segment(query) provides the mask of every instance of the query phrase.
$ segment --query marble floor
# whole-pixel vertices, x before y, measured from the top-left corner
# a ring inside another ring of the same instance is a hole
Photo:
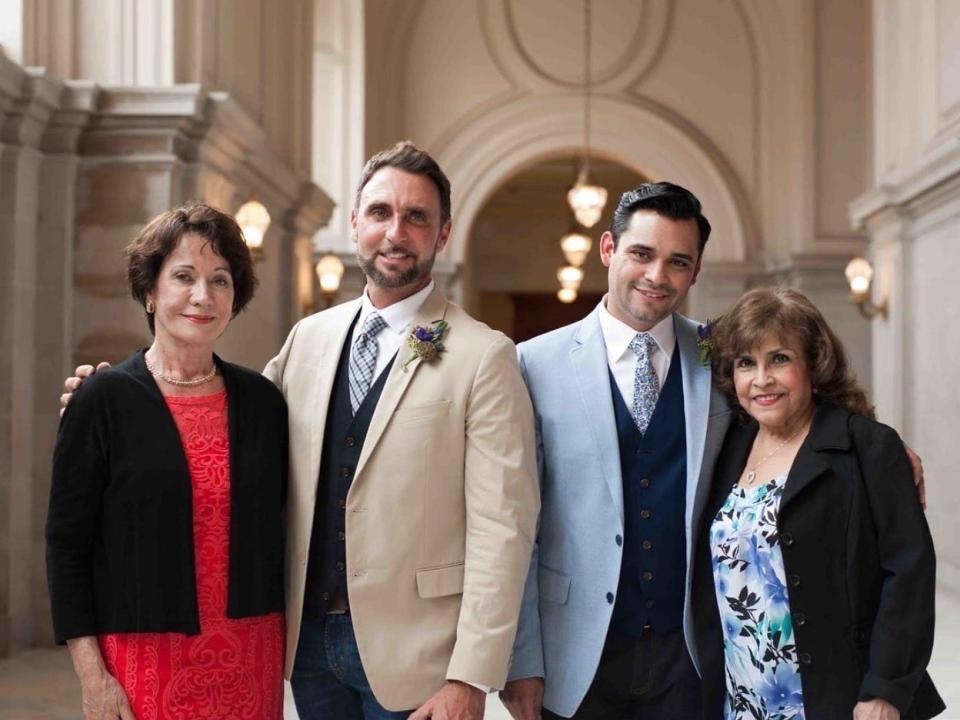
[[[66,651],[61,649],[31,650],[11,659],[0,661],[0,720],[80,720],[78,687]],[[948,707],[939,720],[960,720],[960,599],[947,597],[941,594],[938,598],[936,639],[930,672]],[[490,697],[485,720],[506,720],[510,717],[494,696]],[[285,720],[297,720],[288,688]]]

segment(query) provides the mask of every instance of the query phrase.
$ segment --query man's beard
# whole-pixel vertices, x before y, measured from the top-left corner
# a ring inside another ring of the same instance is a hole
[[[375,262],[378,252],[369,257],[364,257],[357,248],[356,254],[360,267],[367,278],[377,287],[395,289],[414,284],[430,275],[435,261],[436,252],[421,260],[416,260],[409,268],[398,273],[385,273],[376,266]]]

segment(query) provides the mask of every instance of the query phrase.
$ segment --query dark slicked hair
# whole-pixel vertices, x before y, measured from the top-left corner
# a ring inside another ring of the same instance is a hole
[[[610,231],[616,247],[620,237],[627,229],[634,213],[643,210],[655,212],[659,215],[675,220],[695,219],[699,233],[699,255],[702,255],[711,231],[711,225],[702,213],[701,203],[693,193],[678,185],[668,182],[645,183],[634,189],[623,193],[613,214]]]
[[[128,262],[128,278],[133,298],[145,308],[147,296],[154,288],[164,261],[176,248],[184,235],[193,234],[204,238],[213,250],[227,261],[234,287],[233,316],[237,315],[252,299],[257,283],[254,271],[254,263],[240,227],[232,216],[203,203],[189,203],[181,207],[165,212],[151,220],[125,249]],[[155,333],[154,314],[147,313],[147,320],[151,333]]]
[[[360,197],[363,189],[377,171],[385,167],[392,167],[413,174],[421,175],[431,180],[437,188],[440,202],[441,223],[448,221],[451,216],[451,195],[450,182],[435,160],[427,153],[419,149],[411,141],[401,141],[392,147],[378,153],[369,159],[363,169],[355,195],[355,209],[359,208]]]

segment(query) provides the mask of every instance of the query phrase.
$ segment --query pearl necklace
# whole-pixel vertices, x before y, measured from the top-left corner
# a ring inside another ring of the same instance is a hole
[[[174,378],[163,374],[153,366],[150,362],[145,359],[145,363],[150,373],[155,377],[169,384],[181,387],[195,387],[200,386],[209,382],[217,375],[217,367],[215,364],[210,372],[206,374],[192,379],[186,380]]]

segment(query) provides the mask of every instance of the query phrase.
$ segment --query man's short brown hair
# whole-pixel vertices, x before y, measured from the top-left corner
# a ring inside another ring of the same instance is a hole
[[[234,288],[233,311],[234,318],[252,299],[257,284],[251,254],[238,224],[232,216],[204,203],[189,203],[181,207],[165,212],[151,220],[125,249],[128,262],[127,272],[132,297],[145,308],[147,296],[154,288],[164,261],[175,249],[184,235],[193,234],[205,238],[213,250],[228,262]],[[151,333],[155,333],[154,314],[146,313]]]
[[[392,167],[413,174],[421,175],[431,180],[436,186],[440,201],[441,223],[447,222],[451,216],[451,195],[450,182],[435,160],[427,153],[419,149],[410,141],[401,141],[390,148],[379,152],[368,160],[363,169],[355,195],[355,209],[359,208],[360,197],[363,189],[377,171],[385,167]]]

